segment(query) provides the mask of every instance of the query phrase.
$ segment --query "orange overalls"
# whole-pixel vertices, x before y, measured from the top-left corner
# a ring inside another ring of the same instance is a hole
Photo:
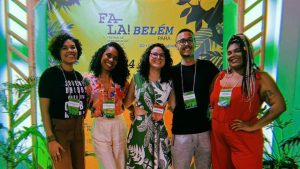
[[[259,97],[258,92],[258,80],[260,77],[256,74],[255,95],[250,101],[246,101],[242,96],[242,87],[237,87],[233,88],[231,98],[230,106],[226,107],[219,107],[217,103],[219,98],[220,91],[222,88],[220,85],[220,80],[225,76],[225,72],[222,72],[216,80],[214,85],[214,89],[210,97],[210,103],[213,109],[212,118],[212,130],[211,134],[212,156],[212,165],[213,169],[262,169],[263,141],[262,129],[254,132],[235,131],[231,129],[230,125],[232,124],[233,120],[237,119],[254,123],[258,120],[257,116],[262,103]]]

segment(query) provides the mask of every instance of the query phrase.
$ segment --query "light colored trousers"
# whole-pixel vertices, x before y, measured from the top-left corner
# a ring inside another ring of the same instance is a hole
[[[192,158],[194,155],[195,164],[195,168],[198,169],[209,169],[211,165],[211,150],[210,137],[210,133],[209,131],[201,133],[193,134],[181,135],[177,135],[173,134],[172,139],[172,147],[171,145],[172,158],[174,169],[190,169]]]
[[[92,138],[95,152],[97,157],[100,161],[103,169],[125,169],[126,159],[126,133],[126,129],[124,121],[123,115],[121,114],[112,119],[102,118],[104,117],[96,117],[95,122],[92,132]]]

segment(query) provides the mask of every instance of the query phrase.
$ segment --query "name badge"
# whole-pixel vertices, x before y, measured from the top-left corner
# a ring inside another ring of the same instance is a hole
[[[222,89],[220,92],[218,103],[218,106],[221,107],[226,107],[230,106],[230,102],[232,93],[232,89]]]
[[[77,116],[79,115],[80,101],[79,99],[71,98],[70,97],[67,105],[69,106],[67,106],[68,110],[68,115],[71,116]]]
[[[108,118],[114,118],[115,116],[115,105],[114,101],[110,100],[107,100],[103,102],[103,117]]]
[[[164,107],[158,104],[154,104],[153,107],[153,111],[152,109],[153,113],[163,114],[164,112]]]
[[[191,92],[187,92],[183,93],[183,97],[185,106],[185,109],[189,109],[197,107],[197,103],[194,91],[189,91]]]

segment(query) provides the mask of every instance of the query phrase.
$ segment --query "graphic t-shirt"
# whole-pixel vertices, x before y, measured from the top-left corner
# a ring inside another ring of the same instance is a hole
[[[51,118],[63,119],[74,118],[85,114],[86,100],[86,94],[83,81],[83,77],[79,72],[75,71],[67,72],[69,71],[63,71],[59,66],[55,66],[45,70],[40,79],[39,84],[39,98],[49,98],[50,100],[49,113]],[[79,99],[79,109],[78,116],[71,116],[68,110],[68,103],[70,99]]]

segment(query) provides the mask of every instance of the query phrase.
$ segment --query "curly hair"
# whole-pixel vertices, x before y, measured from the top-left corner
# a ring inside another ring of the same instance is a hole
[[[171,57],[169,49],[166,48],[163,44],[159,43],[155,43],[155,44],[150,45],[143,54],[140,61],[139,66],[139,70],[138,70],[140,73],[145,79],[145,80],[149,81],[149,77],[148,79],[150,68],[149,57],[152,49],[156,47],[160,47],[163,50],[165,58],[165,64],[161,70],[161,75],[160,73],[161,78],[161,82],[168,82],[170,79],[170,69],[173,63],[173,61]]]
[[[63,34],[59,34],[53,38],[51,40],[48,48],[53,58],[58,61],[62,61],[61,60],[60,52],[66,40],[70,40],[74,42],[77,50],[77,59],[78,61],[82,53],[82,51],[81,42],[77,39],[66,33],[61,33]]]
[[[115,48],[118,52],[118,59],[117,63],[115,67],[111,72],[111,74],[113,82],[114,82],[122,86],[124,86],[126,81],[130,74],[129,72],[128,65],[128,60],[125,52],[121,46],[117,43],[115,42],[111,42],[109,43],[108,43],[99,48],[92,57],[92,59],[89,66],[89,71],[92,72],[97,78],[101,73],[102,69],[101,62],[103,55],[108,48],[111,47]]]

